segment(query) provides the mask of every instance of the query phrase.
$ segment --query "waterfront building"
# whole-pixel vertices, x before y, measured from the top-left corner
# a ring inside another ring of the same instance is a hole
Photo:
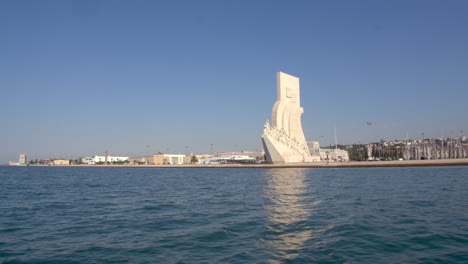
[[[318,157],[322,161],[349,161],[349,155],[348,151],[340,149],[334,148],[336,149],[331,149],[325,148],[327,149],[320,148],[319,142],[308,142],[307,145],[308,145],[311,156]]]
[[[213,156],[217,157],[233,155],[240,156],[244,156],[255,159],[256,160],[262,161],[265,160],[265,152],[263,151],[237,151],[235,152],[218,152]]]
[[[18,163],[20,164],[18,165],[26,165],[27,161],[26,154],[20,154]]]
[[[129,163],[130,164],[137,165],[142,163],[141,160],[141,158],[130,158],[127,160]]]
[[[256,158],[253,158],[248,155],[224,155],[220,156],[208,157],[197,160],[199,164],[234,164],[232,163],[243,164],[255,163],[257,162]]]
[[[386,157],[401,158],[407,160],[444,159],[454,159],[467,158],[468,151],[468,147],[462,138],[448,138],[444,139],[440,138],[432,139],[434,138],[428,138],[426,139],[400,140],[395,140],[391,142],[377,142],[366,145],[368,151],[367,155],[370,159]]]
[[[186,155],[182,154],[156,154],[158,155],[153,155],[152,164],[157,165],[180,165],[185,163],[185,159]]]
[[[192,162],[191,163],[192,159],[192,156],[188,155],[190,156],[185,156],[183,159],[183,164],[191,164]]]
[[[372,144],[368,144],[367,146],[366,144],[367,157],[372,157],[373,150],[373,146]]]
[[[90,157],[87,157],[83,159],[83,163],[85,164],[92,165],[100,163],[104,163],[106,160],[106,156],[94,156]],[[128,157],[109,156],[107,156],[107,160],[109,163],[118,162],[124,162],[128,160],[130,158]]]
[[[151,162],[146,162],[146,164],[157,165],[169,165],[170,163],[170,157],[168,157],[161,155],[155,155],[151,157]]]
[[[153,156],[145,156],[141,157],[139,162],[140,164],[144,164],[148,165],[153,164]]]
[[[54,159],[53,161],[53,165],[70,165],[70,161],[69,160],[61,159]]]
[[[199,158],[198,160],[198,164],[221,164],[220,160],[219,162],[219,157],[215,157],[211,156],[212,157],[205,156],[207,157]]]
[[[9,161],[9,166],[24,166],[28,165],[26,163],[27,161],[26,154],[20,154],[19,157],[18,162]]]

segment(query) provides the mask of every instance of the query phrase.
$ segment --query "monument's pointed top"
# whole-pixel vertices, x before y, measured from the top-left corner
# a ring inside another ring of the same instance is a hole
[[[287,76],[295,78],[299,78],[295,76],[288,73],[287,73],[280,71],[276,73],[278,74],[276,75],[281,76],[279,75]]]

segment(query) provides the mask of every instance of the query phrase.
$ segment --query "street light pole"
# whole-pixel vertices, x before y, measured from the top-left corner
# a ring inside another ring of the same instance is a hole
[[[421,142],[422,155],[420,155],[420,159],[423,157],[421,156],[426,156],[425,154],[425,150],[424,137],[424,133],[421,133],[422,137]]]
[[[460,135],[459,139],[460,145],[459,158],[464,158],[463,144],[462,137],[463,130],[460,130]]]
[[[147,166],[149,163],[149,145],[147,145],[146,161]]]

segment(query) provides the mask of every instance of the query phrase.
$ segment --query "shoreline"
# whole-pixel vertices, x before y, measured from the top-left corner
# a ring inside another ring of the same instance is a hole
[[[355,161],[347,162],[332,162],[328,163],[324,162],[300,163],[278,164],[192,164],[170,165],[92,165],[27,165],[30,167],[80,167],[103,168],[365,168],[388,167],[421,167],[444,166],[468,166],[468,159],[448,159],[446,160],[415,160],[393,161],[363,161],[359,162]]]

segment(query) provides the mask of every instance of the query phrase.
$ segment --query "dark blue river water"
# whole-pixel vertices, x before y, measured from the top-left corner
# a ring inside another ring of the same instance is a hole
[[[0,167],[0,263],[468,263],[468,167],[325,169],[159,169],[27,167]]]

